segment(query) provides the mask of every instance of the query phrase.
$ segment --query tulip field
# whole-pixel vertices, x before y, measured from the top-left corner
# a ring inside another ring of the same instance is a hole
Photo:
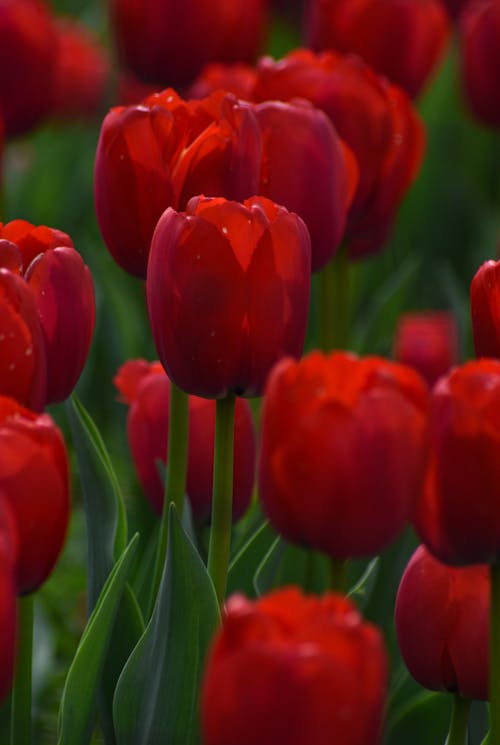
[[[43,0],[1,0],[0,22],[0,745],[500,745],[500,233],[500,0]]]

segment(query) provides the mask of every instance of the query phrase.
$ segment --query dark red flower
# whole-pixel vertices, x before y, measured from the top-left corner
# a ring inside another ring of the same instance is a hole
[[[341,141],[327,116],[306,101],[291,103],[270,101],[257,105],[254,109],[261,130],[263,154],[260,187],[260,193],[299,215],[307,225],[311,238],[312,260],[312,271],[317,271],[327,264],[336,252],[344,235],[347,215],[358,182],[358,169],[354,157]]]
[[[18,557],[18,538],[15,522],[10,509],[0,490],[0,627],[2,631],[0,638],[0,702],[5,698],[11,687],[13,678],[16,648],[17,626],[17,603],[15,578],[16,564]]]
[[[189,90],[189,98],[202,98],[209,95],[213,92],[219,90],[229,91],[235,95],[239,99],[251,101],[253,98],[253,91],[256,80],[256,71],[254,67],[243,63],[238,63],[231,65],[219,63],[211,63],[203,68],[200,74]]]
[[[475,116],[485,125],[496,128],[500,128],[500,99],[498,82],[500,74],[500,0],[475,0],[466,6],[460,18],[459,24],[461,52],[461,67],[464,92],[468,103]]]
[[[158,462],[167,463],[167,457],[170,383],[160,363],[147,363],[143,360],[131,360],[121,367],[114,379],[115,385],[130,406],[127,422],[129,445],[141,485],[155,512],[160,515],[163,507],[164,487],[158,469]],[[194,396],[189,396],[189,432],[187,482],[186,492],[189,499],[194,519],[198,522],[210,521],[212,496],[215,427],[215,401]],[[255,435],[251,411],[247,400],[237,399],[235,411],[233,488],[233,522],[241,518],[249,506],[254,479],[255,461]]]
[[[211,398],[223,397],[231,393],[249,396],[259,395],[271,366],[283,355],[300,356],[304,343],[308,312],[311,258],[308,230],[298,216],[262,197],[253,197],[242,204],[221,199],[200,197],[189,201],[186,213],[176,213],[171,207],[163,214],[154,233],[148,267],[147,292],[150,321],[159,357],[171,380],[188,393]]]
[[[394,343],[394,356],[397,361],[415,368],[427,382],[431,386],[454,365],[458,363],[458,332],[455,318],[452,313],[444,312],[405,313],[399,320]]]
[[[0,396],[0,500],[6,501],[14,519],[19,540],[19,552],[16,568],[17,591],[22,594],[33,592],[43,583],[53,569],[63,545],[68,525],[70,504],[67,454],[62,436],[50,417],[46,414],[38,415],[23,408],[12,399]]]
[[[423,493],[418,502],[414,517],[414,525],[423,542],[436,557],[446,563],[458,565],[497,561],[500,553],[500,361],[483,359],[455,368],[435,386],[431,400],[430,458]]]
[[[271,523],[286,539],[324,552],[338,559],[362,556],[379,552],[395,538],[410,518],[421,487],[426,448],[428,390],[417,373],[410,368],[375,357],[359,359],[350,353],[337,352],[327,356],[314,352],[298,363],[288,359],[277,364],[268,380],[264,402],[259,470],[260,494],[263,508]]]
[[[424,546],[420,546],[411,558],[400,583],[395,608],[395,621],[398,640],[403,658],[412,676],[423,686],[430,689],[455,692],[466,698],[488,700],[489,656],[489,597],[490,591],[489,568],[485,565],[464,568],[450,567],[436,560]]]
[[[239,200],[250,196],[258,191],[261,151],[258,125],[249,106],[239,103],[233,96],[218,92],[200,101],[185,102],[171,89],[151,96],[140,105],[112,109],[104,120],[97,150],[95,170],[95,199],[98,222],[109,251],[120,266],[135,276],[145,277],[152,235],[158,219],[169,205],[182,211],[191,197],[202,193]]]
[[[213,0],[209,3],[203,0],[112,0],[113,29],[115,33],[121,58],[127,68],[140,78],[157,83],[160,87],[169,86],[182,87],[190,84],[205,64],[212,61],[251,62],[260,50],[266,28],[266,4],[264,0]]]
[[[359,54],[371,67],[394,83],[402,87],[412,97],[417,96],[428,81],[444,51],[448,40],[449,21],[441,0],[309,0],[309,11],[307,33],[309,45],[316,51],[331,49]]]
[[[346,237],[350,256],[354,259],[379,250],[387,238],[401,201],[417,174],[423,157],[425,137],[422,123],[406,94],[377,75],[357,57],[327,52],[317,55],[307,50],[295,50],[278,62],[264,57],[259,64],[254,96],[257,101],[272,100],[290,100],[298,97],[307,99],[328,115],[338,133],[352,151],[358,164],[359,180],[348,218]]]
[[[22,276],[34,303],[42,333],[45,362],[40,362],[38,333],[33,322],[24,314],[33,341],[29,344],[26,330],[21,333],[19,315],[7,322],[15,325],[6,339],[12,338],[17,351],[12,353],[12,362],[18,375],[25,371],[27,377],[22,389],[36,387],[36,394],[17,393],[2,384],[2,393],[13,396],[36,410],[49,403],[62,401],[70,395],[83,369],[91,342],[95,317],[94,289],[90,272],[79,254],[74,248],[70,237],[61,231],[43,226],[35,226],[23,220],[17,220],[0,226],[0,265],[4,283],[19,289],[20,283],[13,278],[7,279],[7,274]],[[46,387],[42,395],[37,386],[44,375],[44,365],[46,365]],[[31,387],[27,385],[27,380],[34,377]],[[25,308],[33,302],[24,300]],[[21,387],[21,379],[14,386]],[[33,373],[26,372],[33,366]],[[27,356],[33,359],[22,359]]]
[[[487,261],[481,265],[473,278],[470,289],[470,301],[473,335],[476,357],[500,357],[500,262],[494,261]]]
[[[49,109],[49,97],[46,93],[51,87],[56,60],[57,39],[53,21],[45,5],[37,0],[2,0],[0,7],[0,110],[5,122],[7,134],[11,136],[23,133],[40,122]]]
[[[85,26],[70,19],[58,22],[56,26],[58,40],[57,47],[57,60],[51,89],[49,94],[51,114],[62,118],[91,117],[100,112],[104,104],[110,73],[110,63],[105,49]]]
[[[471,0],[441,0],[447,9],[449,14],[453,18],[458,18],[462,11]]]
[[[205,672],[202,693],[202,726],[205,745],[276,745],[281,742],[290,745],[376,745],[380,740],[387,681],[387,661],[381,634],[376,627],[363,621],[354,606],[344,597],[328,594],[321,598],[304,596],[295,587],[277,591],[254,602],[236,594],[228,601],[223,625],[214,641]]]

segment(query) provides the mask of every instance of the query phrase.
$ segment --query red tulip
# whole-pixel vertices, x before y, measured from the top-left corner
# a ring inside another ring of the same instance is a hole
[[[205,63],[213,61],[252,61],[260,49],[266,22],[266,3],[262,0],[212,0],[211,4],[203,0],[184,0],[180,3],[176,0],[112,0],[113,26],[117,39],[120,55],[127,68],[140,78],[156,82],[160,86],[185,86],[192,82]]]
[[[422,540],[433,554],[443,562],[456,565],[495,562],[500,556],[500,361],[481,359],[456,368],[446,377],[441,379],[434,389],[431,401],[430,458],[423,493],[417,504],[414,520],[415,527]]]
[[[458,18],[463,9],[471,0],[441,0],[446,7],[450,16],[453,18]]]
[[[283,355],[300,356],[304,344],[308,311],[311,257],[309,236],[305,226],[298,216],[262,197],[249,198],[242,204],[221,199],[200,197],[190,201],[185,214],[168,209],[161,218],[154,233],[148,267],[147,292],[150,321],[159,357],[171,380],[188,393],[210,398],[224,397],[230,393],[249,396],[259,395],[271,366]]]
[[[57,40],[53,22],[44,3],[37,0],[2,0],[0,7],[0,111],[5,121],[7,134],[11,136],[23,133],[40,122],[49,109],[49,98],[46,93],[51,88],[53,74],[55,69]]]
[[[58,36],[57,51],[57,60],[52,87],[50,93],[50,109],[52,114],[62,118],[91,117],[100,112],[104,103],[110,72],[110,64],[104,48],[86,27],[70,19],[57,22],[56,28]]]
[[[219,63],[212,63],[205,66],[189,90],[189,98],[202,98],[209,95],[215,91],[220,90],[230,91],[239,99],[251,101],[253,98],[253,91],[256,80],[256,71],[254,67],[242,63],[238,63],[231,65]]]
[[[94,326],[95,306],[92,277],[78,252],[74,249],[70,237],[61,231],[42,226],[36,227],[23,220],[17,220],[0,227],[0,265],[23,277],[34,302],[42,333],[47,372],[46,379],[46,389],[43,394],[32,397],[20,395],[2,386],[2,393],[16,397],[36,409],[42,408],[45,404],[62,401],[70,395],[82,371],[88,354]],[[31,364],[35,368],[34,375],[41,378],[44,374],[41,367],[38,371],[39,361],[37,333],[32,324],[33,360],[23,360],[21,365],[16,361],[23,356],[20,347],[13,361],[18,371]],[[22,345],[20,336],[17,345]]]
[[[468,103],[475,116],[485,125],[496,128],[500,128],[500,97],[499,92],[500,60],[500,0],[476,0],[467,5],[460,18],[461,69],[464,92]]]
[[[228,600],[223,626],[214,640],[205,673],[202,692],[202,726],[205,745],[276,745],[281,742],[290,745],[375,745],[379,742],[387,681],[387,661],[381,634],[373,625],[363,622],[350,600],[329,593],[321,598],[303,596],[295,587],[273,592],[254,602],[237,595]]]
[[[276,101],[269,101],[256,106],[254,110],[261,129],[263,152],[260,193],[301,216],[308,228],[311,238],[312,260],[312,271],[317,271],[330,261],[341,242],[345,228],[348,209],[352,201],[358,178],[356,161],[337,135],[327,116],[304,100],[293,104]],[[289,166],[290,162],[294,164],[293,170]]]
[[[16,569],[17,591],[22,594],[33,592],[44,582],[52,570],[62,549],[69,520],[69,487],[67,454],[62,436],[48,414],[37,415],[23,408],[12,399],[0,396],[0,500],[5,500],[13,515],[19,539],[19,553]]]
[[[423,126],[405,93],[378,76],[358,58],[329,52],[317,55],[305,50],[296,50],[277,63],[269,58],[263,58],[258,67],[258,76],[254,91],[255,100],[290,100],[297,97],[306,98],[328,115],[340,136],[352,151],[358,164],[359,181],[349,213],[346,237],[351,258],[357,258],[379,250],[386,240],[402,199],[419,170],[424,150],[424,133]]]
[[[449,567],[437,560],[421,545],[412,556],[400,582],[395,609],[395,621],[398,640],[404,661],[413,677],[423,686],[430,689],[453,692],[467,698],[484,700],[488,699],[489,657],[489,571],[486,565],[463,568]]]
[[[426,312],[420,313],[405,314],[399,319],[394,345],[394,356],[397,361],[415,368],[428,383],[432,387],[441,376],[448,372],[451,367],[458,363],[458,332],[455,317],[449,312]]]
[[[445,49],[448,38],[449,21],[441,0],[309,0],[309,13],[307,33],[309,44],[314,50],[334,49],[345,53],[350,52],[358,54],[375,70],[406,90],[411,97],[417,96],[428,81]]]
[[[500,262],[488,261],[481,265],[473,278],[470,289],[470,299],[473,335],[476,357],[500,357],[500,317],[499,313],[500,303]]]
[[[172,89],[162,93],[151,96],[138,106],[112,109],[104,121],[97,149],[95,172],[95,195],[97,218],[107,247],[119,265],[134,276],[145,277],[152,235],[158,219],[169,205],[182,211],[191,197],[201,193],[240,200],[258,191],[261,152],[258,125],[250,108],[236,101],[233,97],[219,92],[201,101],[183,102]]]
[[[425,384],[412,369],[374,357],[359,359],[349,353],[337,352],[327,357],[319,353],[311,354],[298,363],[288,359],[277,364],[267,382],[263,413],[259,476],[262,506],[271,523],[287,540],[322,551],[337,559],[363,556],[379,552],[395,538],[410,518],[420,489],[426,449],[427,409],[428,394]]]
[[[0,627],[2,631],[0,638],[0,702],[5,698],[11,688],[14,671],[17,629],[17,612],[15,574],[15,568],[18,555],[18,538],[14,519],[6,501],[2,497],[0,491]]]
[[[115,385],[130,408],[127,421],[127,429],[130,448],[143,490],[156,513],[160,515],[163,509],[164,487],[158,471],[158,460],[167,465],[167,457],[170,383],[160,363],[147,363],[143,360],[132,360],[122,366],[115,377]],[[187,479],[187,493],[195,520],[200,523],[209,521],[211,513],[215,426],[215,401],[189,396],[189,433]],[[247,401],[238,398],[235,410],[233,489],[232,521],[242,518],[249,505],[253,487],[255,463],[255,434],[250,407]]]

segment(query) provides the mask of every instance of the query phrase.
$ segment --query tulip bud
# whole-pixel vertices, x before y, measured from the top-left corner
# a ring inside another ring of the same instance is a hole
[[[308,312],[311,260],[310,240],[306,227],[298,216],[262,197],[253,197],[242,204],[221,199],[199,197],[190,201],[185,214],[168,209],[161,218],[154,233],[148,267],[147,290],[149,316],[159,357],[171,380],[186,392],[209,398],[224,397],[230,393],[248,396],[259,395],[271,366],[283,355],[300,356],[304,343]]]
[[[115,377],[114,382],[126,403],[130,405],[127,421],[127,430],[130,449],[142,488],[152,507],[159,516],[163,512],[164,486],[158,470],[158,460],[168,466],[167,457],[170,381],[159,363],[148,364],[143,360],[131,360],[122,366]],[[209,522],[211,514],[215,428],[215,401],[194,396],[189,396],[189,435],[186,491],[195,521],[199,523]],[[255,435],[251,412],[248,402],[238,398],[235,407],[233,497],[232,520],[237,521],[246,511],[250,502],[254,478],[255,460]]]
[[[358,557],[380,552],[395,538],[410,518],[420,490],[426,450],[428,392],[425,384],[414,370],[374,357],[359,359],[351,354],[339,352],[326,356],[314,352],[299,362],[284,360],[274,367],[267,384],[263,412],[259,473],[260,495],[264,511],[274,528],[288,540],[326,553],[337,560]]]
[[[481,265],[473,278],[470,289],[470,300],[473,336],[476,357],[500,357],[500,317],[498,311],[500,307],[500,262],[488,261]]]
[[[376,627],[363,621],[350,600],[329,593],[321,598],[303,596],[296,588],[287,588],[267,595],[253,602],[237,594],[228,600],[222,628],[214,640],[205,671],[202,693],[202,726],[205,745],[276,745],[281,742],[290,745],[377,745],[380,741],[387,677],[387,661],[381,634]]]
[[[48,415],[37,415],[23,408],[12,399],[0,396],[0,500],[5,500],[13,516],[19,540],[19,552],[16,568],[16,581],[18,594],[32,593],[46,580],[53,568],[62,549],[68,525],[70,504],[69,495],[68,460],[62,435]]]
[[[458,333],[455,318],[451,313],[443,312],[428,312],[422,313],[405,314],[400,318],[396,332],[394,344],[394,356],[397,361],[415,368],[428,383],[431,388],[441,376],[448,372],[450,368],[458,362]]]
[[[410,672],[420,685],[433,690],[455,692],[466,698],[484,700],[488,699],[489,657],[489,568],[484,565],[458,568],[446,566],[434,558],[424,546],[420,546],[412,556],[403,574],[396,599],[395,622],[398,640],[403,658]]]

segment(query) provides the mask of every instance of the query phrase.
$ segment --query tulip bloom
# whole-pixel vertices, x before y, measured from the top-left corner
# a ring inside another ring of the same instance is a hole
[[[363,621],[352,603],[344,597],[328,594],[321,598],[304,596],[294,587],[274,592],[254,602],[237,595],[228,600],[223,626],[214,640],[205,671],[202,693],[202,718],[203,740],[206,745],[275,745],[280,742],[289,745],[376,745],[380,739],[387,680],[387,661],[381,634],[376,627]]]
[[[404,572],[398,591],[395,610],[395,624],[399,644],[403,658],[410,672],[420,685],[430,689],[457,693],[466,698],[488,700],[489,656],[489,568],[484,565],[458,568],[446,566],[434,558],[424,546],[420,546],[412,556]]]
[[[323,112],[304,101],[293,104],[276,101],[269,101],[256,106],[254,111],[261,130],[263,150],[260,193],[299,215],[307,225],[311,238],[312,260],[312,271],[317,271],[329,262],[339,246],[345,230],[347,214],[358,180],[357,166],[354,157],[341,141],[328,118]],[[288,167],[290,163],[294,164],[293,170]]]
[[[0,227],[0,286],[10,287],[10,309],[6,323],[10,330],[3,342],[16,346],[10,353],[15,390],[4,383],[10,368],[2,372],[1,392],[13,396],[37,410],[49,403],[62,401],[70,395],[83,369],[89,350],[95,319],[95,306],[93,284],[89,270],[74,247],[69,236],[60,231],[43,226],[34,226],[23,220],[17,220]],[[21,313],[21,301],[12,302],[13,287],[24,297]],[[37,315],[42,338],[40,345],[40,332],[33,317],[33,306]],[[26,289],[19,289],[24,282]]]
[[[418,534],[430,551],[441,561],[454,565],[481,563],[491,563],[500,557],[500,369],[500,361],[487,359],[467,363],[451,371],[449,375],[441,379],[433,390],[430,413],[430,455],[423,493],[418,502],[413,520]]]
[[[6,501],[3,499],[0,490],[0,626],[2,632],[0,636],[0,703],[5,698],[11,687],[13,678],[16,647],[17,625],[17,611],[15,575],[15,569],[18,556],[18,538],[14,519]]]
[[[338,133],[354,155],[358,166],[359,180],[348,216],[346,236],[350,258],[358,258],[379,250],[386,240],[402,198],[419,171],[424,149],[424,132],[422,124],[405,93],[378,76],[357,57],[327,52],[317,55],[305,50],[296,50],[277,62],[269,58],[263,58],[258,66],[254,95],[256,101],[275,100],[287,101],[298,97],[307,99],[328,115]]]
[[[422,313],[405,314],[399,319],[394,345],[394,356],[397,361],[415,368],[428,383],[432,387],[441,376],[448,372],[450,368],[458,362],[458,335],[456,322],[454,317],[451,313],[443,312],[428,312]]]
[[[161,515],[163,507],[164,486],[157,467],[158,460],[169,466],[166,461],[168,440],[169,402],[170,382],[159,362],[150,364],[142,360],[132,360],[122,366],[115,377],[115,385],[130,408],[127,421],[127,429],[130,449],[143,491],[157,514]],[[192,396],[189,399],[189,433],[187,479],[186,491],[195,521],[199,523],[210,521],[211,512],[214,451],[215,423],[215,401]],[[255,462],[255,435],[251,411],[247,401],[238,398],[235,409],[233,498],[232,520],[237,521],[246,511],[250,502],[254,478]]]
[[[331,48],[345,53],[351,52],[359,55],[374,69],[405,90],[413,98],[419,94],[428,81],[445,49],[448,38],[449,21],[441,0],[309,0],[309,13],[307,34],[309,45],[317,51]]]
[[[110,65],[106,52],[89,30],[83,25],[68,19],[57,23],[56,28],[58,38],[57,49],[57,62],[50,94],[50,114],[63,118],[90,117],[100,112],[103,106],[110,74]]]
[[[177,213],[170,208],[163,214],[154,233],[148,267],[147,290],[149,316],[159,357],[171,380],[187,393],[209,398],[222,398],[231,393],[248,396],[259,395],[271,366],[283,355],[300,356],[304,343],[308,312],[311,263],[310,239],[306,227],[298,216],[262,197],[253,197],[242,204],[221,199],[200,197],[189,201],[186,213]]]
[[[46,93],[51,87],[56,61],[57,38],[53,21],[44,3],[34,0],[2,0],[0,7],[0,110],[5,121],[7,134],[11,136],[23,133],[39,123],[49,109],[49,98]]]
[[[500,262],[490,260],[482,264],[473,278],[470,289],[470,302],[473,334],[476,357],[500,357],[500,317],[498,311],[500,304]]]
[[[19,552],[16,568],[16,582],[18,594],[32,593],[46,580],[53,568],[62,549],[68,525],[70,504],[69,493],[68,460],[62,435],[48,415],[37,415],[23,408],[12,399],[0,396],[0,500],[5,500],[13,516],[19,540]]]
[[[203,98],[218,90],[223,90],[231,92],[239,99],[251,101],[253,98],[253,91],[256,81],[257,74],[255,68],[252,66],[241,63],[230,65],[218,63],[212,63],[205,66],[189,90],[188,98]]]
[[[116,35],[119,53],[126,67],[138,77],[165,86],[181,87],[190,84],[204,65],[212,61],[237,62],[249,62],[254,59],[260,48],[266,25],[266,3],[262,0],[212,0],[211,4],[203,0],[184,0],[180,3],[175,0],[112,0],[112,27]]]
[[[240,103],[232,96],[219,92],[201,101],[184,102],[172,89],[150,96],[139,106],[113,108],[104,120],[97,149],[95,169],[95,198],[97,218],[106,246],[119,265],[134,276],[145,277],[151,240],[157,221],[168,206],[182,211],[191,197],[200,194],[219,196],[239,200],[250,196],[258,191],[261,151],[258,125],[249,107]]]
[[[466,6],[460,18],[459,27],[461,50],[461,70],[463,87],[466,99],[474,115],[486,126],[500,129],[500,97],[498,91],[498,81],[500,73],[500,0],[475,0]]]
[[[313,353],[297,363],[289,359],[281,361],[272,371],[267,384],[263,410],[259,476],[262,506],[272,525],[288,540],[326,553],[334,559],[354,558],[380,552],[395,538],[410,518],[419,493],[426,452],[427,410],[428,392],[424,383],[412,369],[374,357],[359,359],[352,354],[337,352],[329,356]]]

